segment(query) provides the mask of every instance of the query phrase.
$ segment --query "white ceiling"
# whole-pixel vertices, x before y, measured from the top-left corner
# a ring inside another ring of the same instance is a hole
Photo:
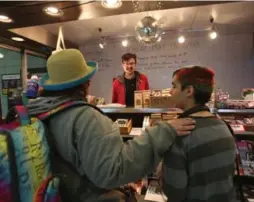
[[[246,28],[254,32],[254,2],[247,1],[249,2],[239,2],[204,6],[183,8],[137,13],[128,14],[83,20],[76,21],[59,24],[44,25],[43,28],[57,35],[59,26],[62,25],[64,32],[64,38],[78,44],[82,44],[90,40],[98,39],[100,36],[98,28],[102,28],[102,36],[125,36],[127,35],[132,36],[135,35],[134,28],[138,21],[149,14],[150,15],[160,20],[164,30],[172,30],[187,29],[191,28],[196,29],[208,27],[210,26],[209,18],[212,14],[219,32],[242,31]]]

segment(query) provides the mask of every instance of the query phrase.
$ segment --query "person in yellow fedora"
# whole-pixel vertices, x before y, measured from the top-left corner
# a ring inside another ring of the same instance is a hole
[[[192,119],[181,119],[169,122],[162,122],[151,128],[147,128],[142,135],[131,140],[125,144],[122,140],[118,126],[114,123],[106,116],[94,107],[87,105],[83,105],[67,109],[49,118],[47,122],[48,131],[53,138],[57,152],[63,161],[59,161],[58,170],[68,177],[64,184],[65,190],[63,194],[63,201],[87,202],[98,201],[125,201],[124,197],[114,193],[112,189],[131,182],[138,180],[153,170],[162,159],[164,154],[172,145],[177,135],[187,135],[194,127],[194,123]],[[92,76],[95,74],[98,68],[96,62],[86,62],[81,52],[74,49],[66,49],[57,52],[50,56],[47,62],[47,74],[41,78],[41,84],[44,90],[40,98],[28,104],[29,113],[33,116],[46,112],[66,102],[83,100],[86,96]],[[74,197],[75,199],[70,199],[67,197]]]

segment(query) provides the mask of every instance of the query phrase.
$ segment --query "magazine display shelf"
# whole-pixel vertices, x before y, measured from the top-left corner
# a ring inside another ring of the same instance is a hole
[[[240,196],[240,200],[244,202],[247,201],[248,201],[245,196],[244,194],[243,187],[245,185],[254,185],[254,176],[246,175],[240,175],[239,172],[235,175],[235,182],[238,184]],[[220,109],[215,111],[221,116],[233,116],[238,117],[249,116],[253,116],[254,118],[254,109]],[[247,141],[254,141],[254,131],[246,131],[244,132],[234,132],[236,141],[246,140]]]
[[[114,121],[119,118],[121,118],[132,119],[133,127],[142,127],[144,117],[156,113],[177,112],[177,109],[161,108],[102,108],[102,111],[110,118]],[[217,114],[221,116],[229,115],[230,116],[248,116],[253,115],[254,118],[254,109],[216,109],[214,108],[210,110],[212,113]],[[239,185],[239,189],[241,198],[241,201],[245,201],[244,198],[242,186],[246,184],[253,185],[254,185],[254,176],[252,176],[240,175],[236,174],[235,179],[236,183],[240,184]],[[237,141],[243,140],[247,140],[254,141],[254,132],[248,131],[244,132],[235,132],[235,137]],[[121,135],[125,142],[126,141],[133,138],[135,136],[127,135]]]

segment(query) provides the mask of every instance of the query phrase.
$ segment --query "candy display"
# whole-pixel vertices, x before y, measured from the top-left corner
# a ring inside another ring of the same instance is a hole
[[[230,99],[229,93],[227,92],[225,92],[221,89],[217,89],[215,92],[215,108],[222,109],[254,109],[254,100],[250,98],[252,98],[252,92],[254,92],[250,89],[243,89],[243,92],[242,92],[244,100],[236,100]]]
[[[254,88],[246,88],[242,89],[242,96],[244,100],[254,100]]]
[[[149,108],[150,106],[151,98],[150,100],[151,95],[151,91],[150,90],[146,90],[142,92],[143,98],[143,107],[145,108]]]
[[[134,94],[134,104],[135,108],[142,108],[143,106],[143,96],[142,91],[135,91]]]

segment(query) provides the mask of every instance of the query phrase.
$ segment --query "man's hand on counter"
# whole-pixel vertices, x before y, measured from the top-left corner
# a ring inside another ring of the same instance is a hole
[[[187,134],[191,133],[191,129],[192,131],[195,127],[195,122],[196,124],[195,120],[194,120],[190,118],[182,118],[180,119],[176,119],[168,121],[166,122],[169,124],[174,128],[179,136],[185,135],[189,135]]]

